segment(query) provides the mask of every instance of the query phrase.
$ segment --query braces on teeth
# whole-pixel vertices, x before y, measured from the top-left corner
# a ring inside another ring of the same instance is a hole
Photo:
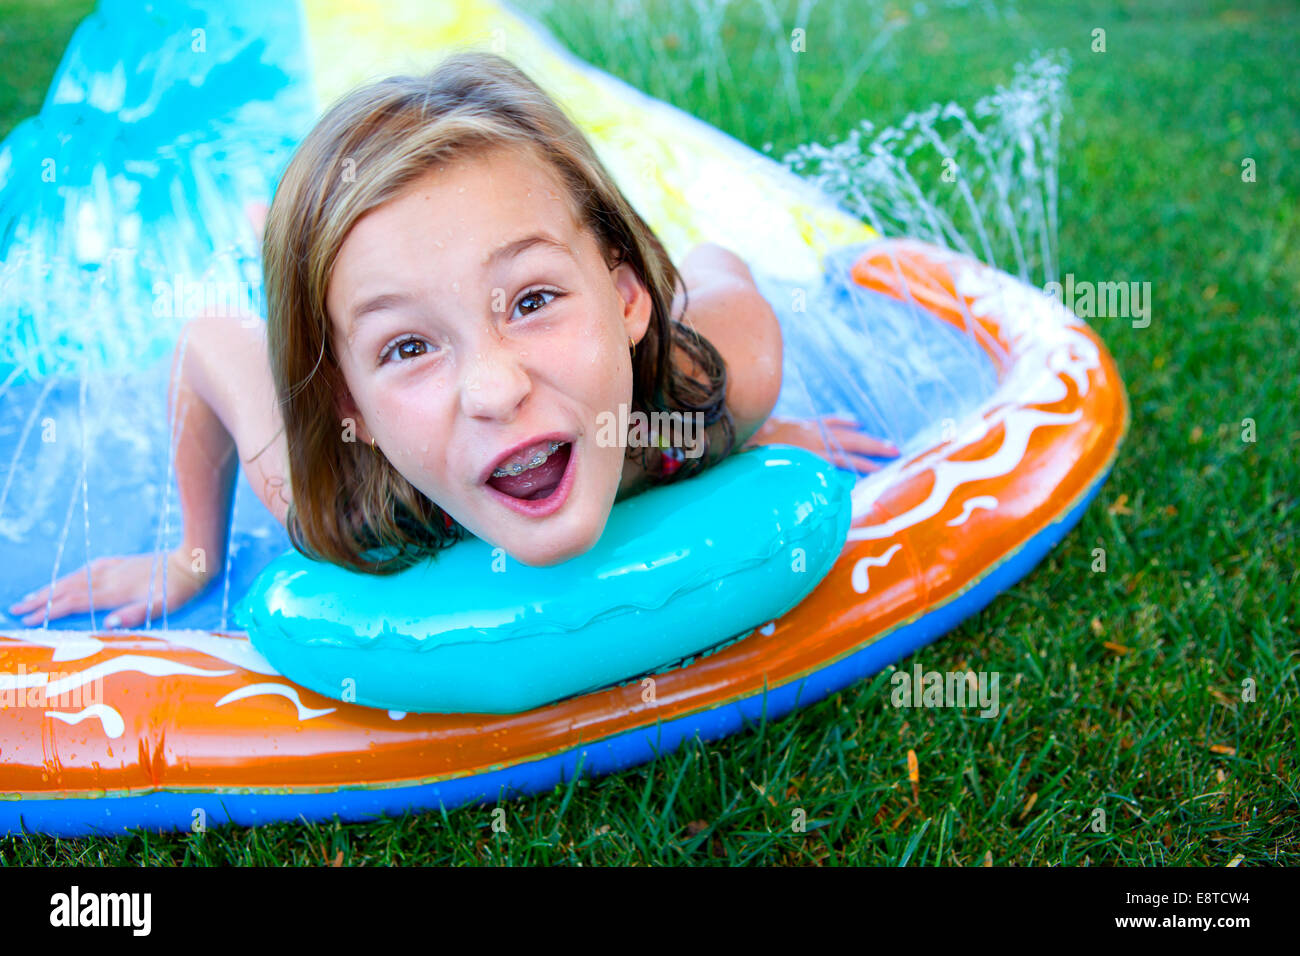
[[[551,441],[547,452],[535,455],[527,465],[513,464],[507,469],[497,469],[493,471],[492,477],[516,476],[527,470],[530,470],[539,466],[547,460],[564,442]]]

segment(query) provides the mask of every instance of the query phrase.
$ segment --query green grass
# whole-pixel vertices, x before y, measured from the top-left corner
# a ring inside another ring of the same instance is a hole
[[[1300,864],[1296,789],[1297,631],[1296,451],[1300,430],[1296,297],[1300,290],[1300,193],[1293,158],[1300,153],[1300,87],[1294,69],[1300,14],[1290,2],[1157,2],[1019,5],[1019,14],[977,3],[917,16],[909,4],[836,26],[825,2],[813,13],[797,75],[797,102],[785,90],[774,52],[750,66],[755,51],[775,49],[759,4],[732,5],[720,35],[739,93],[722,77],[686,3],[659,3],[658,30],[633,48],[566,0],[547,14],[575,53],[779,156],[801,142],[837,140],[862,118],[887,124],[936,100],[973,104],[1036,50],[1067,50],[1071,107],[1062,129],[1060,271],[1093,281],[1151,281],[1154,299],[1150,328],[1134,329],[1128,319],[1091,319],[1118,361],[1132,404],[1132,427],[1111,479],[1075,531],[1034,572],[948,636],[908,659],[930,670],[982,669],[1001,673],[1002,712],[996,720],[978,720],[973,711],[893,709],[887,672],[781,720],[712,744],[695,743],[641,768],[502,805],[507,832],[496,834],[488,806],[361,825],[284,825],[78,841],[0,840],[0,857],[12,864],[228,864],[576,863],[587,864],[1159,864]],[[45,6],[2,2],[0,56],[24,58],[0,86],[0,129],[35,110],[83,4]],[[893,32],[868,73],[847,92],[844,78],[882,27]],[[656,48],[678,65],[658,78],[639,64]],[[918,757],[918,795],[908,781],[908,751]],[[1090,571],[1095,547],[1107,550],[1107,572]],[[1256,160],[1257,182],[1241,181],[1244,157]],[[1105,54],[1089,49],[1097,27],[1107,30]],[[791,832],[794,811],[807,813],[807,833]],[[1107,815],[1106,833],[1089,828],[1098,807]],[[1241,440],[1246,418],[1255,420],[1257,441]],[[787,32],[796,4],[776,7]],[[1257,701],[1241,700],[1247,678],[1256,685]]]
[[[19,121],[37,113],[44,102],[51,80],[73,31],[78,23],[95,8],[92,2],[51,2],[47,0],[3,0],[0,4],[0,55],[5,66],[3,77],[0,81],[0,137],[5,136]]]

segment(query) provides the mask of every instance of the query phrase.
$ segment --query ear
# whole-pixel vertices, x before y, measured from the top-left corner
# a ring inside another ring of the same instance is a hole
[[[649,291],[630,263],[623,262],[616,267],[613,274],[614,283],[623,304],[623,312],[622,319],[626,334],[636,342],[640,342],[648,328],[653,309],[653,302]]]
[[[341,428],[346,426],[346,419],[350,419],[354,422],[356,440],[365,444],[370,444],[372,436],[365,424],[364,419],[357,407],[346,385],[340,385],[335,393],[335,407]]]

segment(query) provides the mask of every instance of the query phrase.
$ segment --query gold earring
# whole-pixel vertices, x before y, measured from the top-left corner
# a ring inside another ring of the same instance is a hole
[[[629,336],[629,339],[628,339],[631,350],[631,355],[633,359],[635,356],[635,349],[636,343],[633,338]]]

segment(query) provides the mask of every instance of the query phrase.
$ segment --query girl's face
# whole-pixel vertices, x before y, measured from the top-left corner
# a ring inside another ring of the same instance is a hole
[[[340,416],[355,419],[357,441],[371,441],[403,477],[474,534],[530,566],[553,565],[591,549],[602,534],[623,475],[624,447],[596,440],[605,416],[632,402],[632,370],[627,339],[643,337],[653,308],[648,292],[628,264],[609,270],[593,235],[576,225],[564,187],[548,166],[510,151],[496,149],[476,158],[433,169],[398,196],[356,222],[334,264],[326,301],[348,394],[338,396]],[[514,477],[492,477],[495,470],[530,464],[550,452],[545,462]]]

